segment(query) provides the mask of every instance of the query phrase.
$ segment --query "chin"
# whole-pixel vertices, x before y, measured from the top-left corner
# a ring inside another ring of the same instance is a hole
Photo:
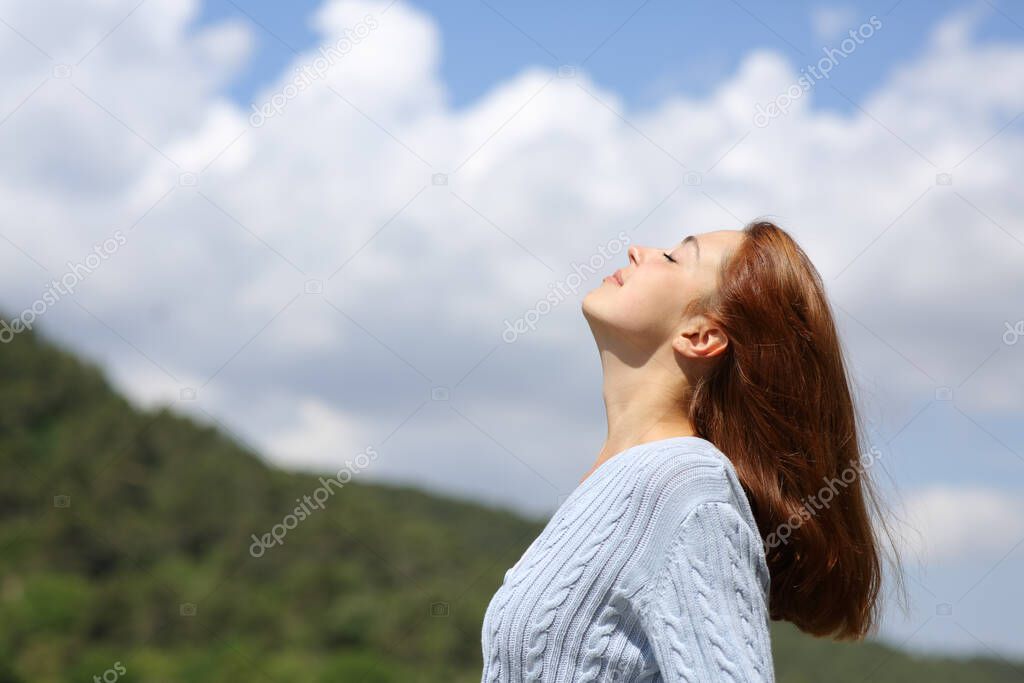
[[[583,314],[588,323],[592,326],[596,323],[601,323],[607,316],[606,306],[602,305],[600,294],[597,294],[597,290],[593,290],[585,296],[582,301],[581,308]]]
[[[595,289],[587,293],[583,298],[581,304],[581,309],[584,315],[588,317],[594,314],[596,308],[594,299],[595,299],[597,290]]]

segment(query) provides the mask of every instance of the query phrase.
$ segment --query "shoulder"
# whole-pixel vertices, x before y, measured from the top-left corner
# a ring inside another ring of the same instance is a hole
[[[699,437],[680,437],[654,443],[635,462],[631,484],[637,523],[642,536],[634,570],[639,581],[645,582],[670,552],[685,538],[707,538],[718,533],[717,523],[723,513],[743,527],[741,531],[749,537],[759,538],[756,522],[734,467],[728,457],[710,442]]]
[[[687,513],[700,503],[718,501],[735,501],[737,493],[743,494],[731,460],[712,443],[700,437],[689,436],[668,439],[648,444],[635,462],[632,481],[634,493],[640,500],[647,503],[652,515],[658,515],[657,521],[680,522]],[[671,513],[665,521],[661,513]]]

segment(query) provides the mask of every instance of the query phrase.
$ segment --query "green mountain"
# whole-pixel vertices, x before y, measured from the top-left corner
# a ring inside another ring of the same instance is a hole
[[[476,682],[480,674],[480,628],[484,608],[503,576],[542,527],[542,522],[404,487],[349,482],[313,508],[307,501],[322,484],[317,476],[276,470],[224,433],[164,410],[140,412],[112,390],[99,371],[34,335],[25,332],[0,348],[0,631],[0,683],[47,683],[59,681],[318,682]],[[773,634],[779,682],[1021,682],[1023,669],[993,658],[965,661],[916,658],[878,644],[840,645],[816,640],[781,626]],[[280,543],[254,547],[254,540],[278,525]],[[305,505],[302,522],[286,517]]]

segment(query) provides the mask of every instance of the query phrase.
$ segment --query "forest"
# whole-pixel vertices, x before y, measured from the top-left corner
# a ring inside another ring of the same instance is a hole
[[[98,368],[28,331],[0,348],[0,683],[51,683],[69,681],[310,682],[476,682],[481,671],[480,630],[484,609],[503,576],[544,525],[539,520],[406,487],[363,482],[356,475],[270,543],[252,546],[323,485],[320,476],[281,471],[224,432],[165,409],[141,410],[116,393]],[[771,632],[779,683],[1024,682],[1024,665],[995,658],[958,659],[914,656],[877,642],[838,644],[811,638],[782,623]]]

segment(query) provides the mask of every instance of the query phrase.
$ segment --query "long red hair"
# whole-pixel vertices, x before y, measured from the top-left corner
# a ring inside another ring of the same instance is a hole
[[[691,311],[703,313],[721,325],[730,341],[724,355],[710,371],[693,384],[689,414],[695,430],[730,458],[748,497],[762,537],[771,578],[769,612],[772,619],[789,621],[807,633],[841,640],[862,638],[877,627],[882,573],[881,533],[884,529],[894,554],[898,554],[868,472],[878,456],[861,450],[863,442],[842,349],[820,274],[790,235],[770,221],[756,221],[744,227],[744,240],[723,264],[716,293],[694,302]]]

